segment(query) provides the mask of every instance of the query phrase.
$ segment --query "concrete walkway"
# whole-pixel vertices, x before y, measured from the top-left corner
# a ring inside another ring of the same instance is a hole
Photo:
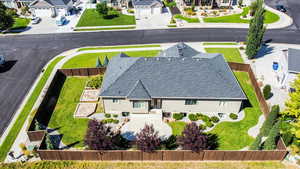
[[[255,126],[251,127],[248,131],[248,135],[252,137],[256,138],[260,131],[260,129],[262,126],[265,120],[265,116],[263,114],[259,117],[258,122]]]

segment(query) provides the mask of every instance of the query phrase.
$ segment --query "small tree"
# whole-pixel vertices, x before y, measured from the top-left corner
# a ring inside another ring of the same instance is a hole
[[[103,65],[103,66],[107,66],[109,64],[109,60],[106,54],[105,59]]]
[[[42,128],[39,122],[35,119],[35,131],[39,130],[43,129]]]
[[[106,16],[109,10],[109,9],[106,2],[100,2],[102,3],[98,3],[96,6],[96,9],[99,14],[105,16]]]
[[[271,87],[269,84],[265,86],[264,85],[263,92],[264,97],[267,101],[267,99],[271,98]]]
[[[145,125],[145,126],[136,136],[136,140],[137,148],[142,151],[145,152],[152,152],[156,150],[160,147],[161,143],[161,141],[158,135],[158,132],[154,130],[153,125]]]
[[[202,150],[209,149],[208,138],[208,136],[202,133],[202,131],[198,126],[197,124],[193,122],[194,123],[187,124],[182,134],[183,135],[178,138],[178,144],[181,145],[184,150],[191,150],[194,152],[198,152]]]
[[[262,135],[260,134],[259,134],[251,145],[250,148],[250,150],[261,150]]]
[[[276,144],[278,139],[279,133],[279,127],[281,122],[279,121],[277,121],[270,131],[268,137],[265,142],[264,145],[264,149],[267,150],[272,150],[276,149],[277,144],[276,146]]]
[[[88,127],[84,142],[88,147],[89,149],[94,150],[109,150],[114,149],[114,145],[113,144],[112,139],[115,135],[111,129],[111,127],[108,127],[103,124],[105,123],[99,122],[96,120],[90,120],[88,124]]]
[[[49,150],[53,150],[54,148],[54,146],[52,142],[49,134],[47,132],[46,136],[45,145],[46,143],[46,148]]]
[[[2,8],[4,7],[0,8],[0,30],[5,30],[9,29],[13,26],[14,22],[13,16],[12,15],[7,13],[6,10],[6,8]]]
[[[263,124],[263,125],[260,130],[260,131],[263,137],[264,136],[268,136],[269,133],[271,129],[277,118],[280,111],[280,109],[279,105],[275,105],[271,107],[273,108],[272,109],[270,113]]]
[[[98,68],[102,67],[102,64],[98,56],[96,62],[96,67]]]

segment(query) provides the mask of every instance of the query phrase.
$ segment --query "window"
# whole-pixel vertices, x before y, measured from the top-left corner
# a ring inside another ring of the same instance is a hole
[[[145,106],[144,101],[133,101],[133,108],[144,108]]]
[[[225,106],[226,104],[226,102],[224,101],[220,101],[219,104],[219,106]]]
[[[223,0],[223,3],[229,3],[229,0]]]
[[[197,104],[197,100],[193,99],[188,99],[186,100],[185,101],[185,105],[196,105]]]
[[[120,102],[119,99],[113,99],[113,103],[119,103]]]

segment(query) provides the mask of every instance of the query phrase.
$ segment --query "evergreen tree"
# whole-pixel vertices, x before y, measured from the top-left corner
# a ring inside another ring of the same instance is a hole
[[[35,131],[40,130],[41,130],[41,126],[39,122],[35,119]]]
[[[102,67],[102,64],[99,58],[100,57],[97,57],[96,66],[98,68]]]
[[[46,134],[46,138],[45,142],[46,144],[46,148],[49,150],[53,150],[54,148],[54,147],[49,134]]]
[[[14,23],[14,21],[13,16],[6,12],[6,8],[1,7],[0,10],[0,30],[6,30],[12,27]]]
[[[109,60],[106,54],[105,59],[103,65],[103,66],[107,66],[109,62]]]
[[[248,31],[247,42],[246,53],[249,59],[253,59],[257,54],[261,47],[262,42],[263,38],[266,28],[264,25],[264,20],[265,10],[263,7],[263,0],[257,0],[258,7],[255,13],[254,18],[250,20],[250,26]]]
[[[266,140],[264,144],[264,147],[262,147],[266,150],[272,150],[276,149],[277,144],[276,144],[278,139],[279,133],[279,131],[280,121],[277,121],[270,131],[267,139]]]
[[[250,150],[260,150],[261,148],[262,135],[260,134],[259,134],[254,141],[250,147]]]
[[[272,109],[270,113],[264,122],[260,130],[260,133],[264,136],[268,136],[269,133],[277,118],[280,111],[280,109],[279,105],[275,105],[271,107],[273,108]]]

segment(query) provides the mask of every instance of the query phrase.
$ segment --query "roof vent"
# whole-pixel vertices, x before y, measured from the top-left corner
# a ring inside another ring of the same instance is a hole
[[[168,61],[171,61],[171,58],[169,56]]]
[[[155,59],[158,61],[161,59],[158,57]]]
[[[186,58],[182,58],[182,61],[186,60],[184,59]]]
[[[144,58],[145,61],[147,61],[147,58]]]

